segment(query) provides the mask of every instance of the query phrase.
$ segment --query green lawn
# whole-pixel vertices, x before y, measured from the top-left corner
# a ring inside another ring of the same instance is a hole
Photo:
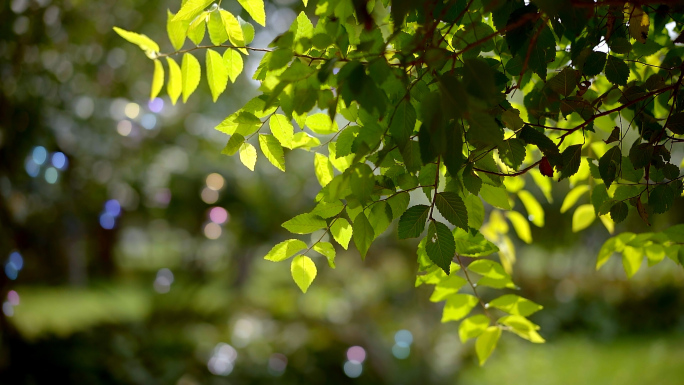
[[[545,385],[564,384],[580,384],[623,385],[638,384],[679,385],[684,384],[684,338],[677,336],[670,337],[666,336],[625,339],[609,343],[600,343],[592,341],[583,336],[573,338],[569,337],[542,345],[535,345],[524,342],[511,342],[499,348],[486,364],[484,368],[469,368],[462,373],[459,384],[469,385],[506,384]]]

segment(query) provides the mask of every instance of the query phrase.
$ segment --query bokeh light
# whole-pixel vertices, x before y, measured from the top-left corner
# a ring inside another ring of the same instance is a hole
[[[268,371],[270,375],[277,376],[281,376],[285,372],[287,365],[288,361],[286,356],[282,354],[278,353],[274,353],[269,357],[268,364]]]
[[[46,161],[47,157],[47,150],[42,146],[38,146],[33,149],[32,156],[33,160],[37,165],[41,165]]]
[[[121,120],[117,125],[117,132],[122,136],[127,136],[131,134],[132,130],[132,124],[130,121],[126,120]]]
[[[206,180],[206,184],[209,189],[216,191],[218,191],[222,189],[224,185],[225,181],[223,177],[220,174],[216,173],[212,173],[207,176]]]
[[[399,330],[396,334],[395,332],[394,340],[395,338],[395,343],[399,344],[403,344],[407,346],[411,345],[413,341],[413,336],[411,332],[407,330],[403,329],[405,330]]]
[[[392,348],[392,353],[395,358],[400,359],[405,359],[409,357],[410,353],[410,348],[408,345],[402,344],[395,344]]]
[[[14,311],[13,307],[11,303],[7,301],[5,301],[2,306],[2,310],[5,316],[10,317],[11,317],[14,315]]]
[[[345,375],[346,375],[351,378],[356,378],[360,376],[362,374],[363,368],[362,364],[355,362],[350,361],[346,361],[344,364],[343,368]]]
[[[39,165],[35,163],[34,159],[31,157],[26,160],[25,165],[25,169],[28,175],[32,177],[37,177],[40,171],[40,167]]]
[[[18,271],[22,269],[24,265],[24,261],[23,258],[19,252],[15,251],[9,254],[9,261],[8,263],[10,264]]]
[[[106,213],[114,217],[118,217],[121,213],[121,206],[119,202],[115,199],[112,199],[105,202],[104,208]]]
[[[212,222],[205,224],[204,231],[204,233],[207,238],[212,240],[217,239],[221,236],[222,230],[220,225],[216,223]]]
[[[161,294],[168,293],[172,284],[174,281],[174,274],[170,269],[166,268],[162,268],[158,270],[155,280],[153,284],[155,291]]]
[[[364,348],[360,346],[351,346],[347,351],[346,355],[348,360],[352,362],[360,364],[364,362],[366,358],[366,352]]]
[[[14,267],[11,263],[7,263],[5,266],[5,273],[7,277],[11,280],[16,280],[18,276],[19,270]]]
[[[140,112],[140,106],[136,103],[131,103],[133,102],[129,103],[128,103],[124,109],[124,114],[130,119],[136,119],[138,116]]]
[[[219,197],[219,193],[215,190],[210,189],[209,187],[205,187],[201,192],[201,197],[202,201],[208,204],[212,204],[217,202]]]
[[[67,159],[64,153],[60,152],[56,152],[52,154],[51,162],[54,167],[61,170],[65,170],[67,167]]]
[[[18,293],[14,290],[10,290],[7,295],[8,302],[13,306],[18,306],[20,303],[20,298]]]
[[[215,348],[212,355],[208,361],[207,366],[210,372],[216,375],[225,376],[229,375],[233,371],[235,362],[237,358],[237,351],[231,345],[224,343],[218,343]]]
[[[410,347],[413,341],[413,336],[411,332],[407,330],[399,330],[394,337],[395,343],[392,348],[392,353],[395,358],[400,359],[405,359],[409,357],[410,353]]]
[[[164,106],[164,100],[160,98],[156,98],[148,102],[148,106],[149,110],[155,113],[157,113],[161,112]]]
[[[59,175],[57,169],[53,167],[50,167],[46,169],[45,174],[45,180],[50,184],[54,184],[57,182]]]
[[[214,207],[210,210],[209,215],[209,217],[211,221],[217,224],[222,224],[226,222],[227,222],[229,215],[227,211],[223,208],[221,207]]]
[[[140,121],[140,123],[145,129],[150,130],[154,129],[157,123],[157,119],[155,115],[151,114],[146,114],[144,115],[143,115]]]
[[[101,214],[99,220],[101,227],[105,229],[110,230],[114,228],[116,223],[116,218],[110,214],[105,212]]]

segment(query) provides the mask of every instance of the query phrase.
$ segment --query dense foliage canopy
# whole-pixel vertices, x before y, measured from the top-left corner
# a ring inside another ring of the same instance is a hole
[[[314,234],[310,243],[293,237],[276,245],[264,258],[277,262],[291,259],[292,278],[304,293],[316,278],[317,268],[312,257],[323,255],[334,269],[336,252],[332,240],[346,250],[352,240],[363,258],[372,251],[372,242],[398,220],[398,238],[419,238],[417,285],[435,285],[430,301],[446,301],[442,321],[460,321],[460,340],[474,339],[481,364],[489,357],[504,330],[536,343],[544,340],[528,317],[542,307],[516,294],[506,293],[485,301],[477,288],[517,289],[510,276],[516,259],[508,222],[522,241],[532,243],[530,224],[549,227],[534,189],[550,200],[553,182],[569,179],[571,186],[560,211],[570,211],[586,193],[591,201],[574,209],[572,231],[584,230],[598,218],[610,232],[629,215],[638,215],[648,225],[670,209],[683,192],[680,143],[684,142],[684,90],[682,86],[684,6],[675,1],[605,1],[399,0],[303,0],[306,10],[267,47],[251,47],[256,27],[210,0],[185,0],[176,14],[169,12],[166,28],[173,52],[163,54],[158,43],[146,36],[116,28],[116,32],[145,51],[154,64],[151,97],[156,97],[165,86],[171,101],[187,100],[205,76],[214,102],[243,71],[243,55],[264,53],[254,75],[262,93],[215,127],[230,136],[223,154],[236,155],[252,171],[260,157],[285,173],[288,151],[310,151],[320,189],[313,209],[282,224],[293,234]],[[684,265],[684,223],[657,233],[622,233],[608,240],[599,251],[597,269],[615,252],[621,253],[626,275],[636,274],[645,256],[650,266],[668,258]],[[238,0],[247,15],[263,27],[267,22],[263,0]]]

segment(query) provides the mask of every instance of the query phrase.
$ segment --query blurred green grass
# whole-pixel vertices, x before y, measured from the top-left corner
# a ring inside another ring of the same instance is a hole
[[[567,337],[541,345],[534,345],[521,341],[509,340],[498,349],[484,367],[470,367],[462,372],[459,383],[465,385],[476,384],[481,385],[498,384],[552,385],[569,384],[634,385],[650,384],[667,385],[684,385],[684,339],[681,335],[671,336],[660,335],[637,338],[628,338],[618,339],[609,343],[602,343],[589,339],[585,336]]]

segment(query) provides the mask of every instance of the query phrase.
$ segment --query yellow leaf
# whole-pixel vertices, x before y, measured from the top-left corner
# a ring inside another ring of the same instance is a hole
[[[255,147],[248,143],[243,143],[240,148],[239,152],[239,156],[242,163],[249,169],[253,172],[256,163],[257,157],[257,153]]]
[[[264,0],[237,0],[241,5],[250,15],[256,22],[265,27],[266,17],[264,7]]]
[[[217,100],[221,93],[223,93],[226,88],[228,79],[228,72],[224,61],[221,55],[217,52],[209,48],[206,53],[206,61],[207,79],[214,103]]]
[[[594,221],[596,217],[594,210],[593,205],[589,204],[585,204],[578,207],[573,214],[572,225],[572,231],[577,232],[582,230],[590,226]]]
[[[183,57],[181,66],[182,80],[182,88],[183,102],[185,103],[189,97],[196,89],[199,84],[201,76],[201,69],[199,61],[190,53],[186,53]]]
[[[223,57],[230,81],[234,83],[236,79],[243,70],[243,60],[239,52],[233,49],[228,49],[224,52]]]
[[[155,59],[154,62],[155,67],[154,69],[153,78],[151,86],[150,100],[154,99],[158,95],[162,88],[164,83],[164,68],[159,60]]]
[[[182,75],[180,67],[176,62],[176,61],[169,57],[166,57],[169,68],[169,79],[167,85],[167,91],[170,98],[171,102],[175,105],[182,92]]]
[[[318,273],[315,263],[307,256],[299,255],[292,260],[291,267],[291,274],[295,282],[302,291],[305,294]]]

